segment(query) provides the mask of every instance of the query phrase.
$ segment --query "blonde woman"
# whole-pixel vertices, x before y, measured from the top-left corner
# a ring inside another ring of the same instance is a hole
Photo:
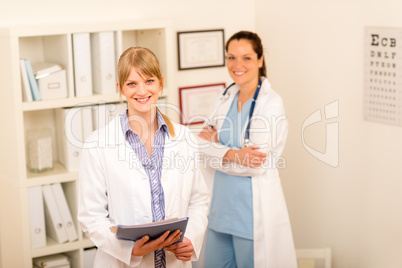
[[[207,225],[208,191],[196,163],[196,148],[190,147],[186,139],[190,135],[185,127],[173,123],[156,108],[156,103],[163,88],[163,79],[157,58],[149,49],[138,47],[128,48],[121,56],[118,65],[118,79],[117,86],[120,92],[127,100],[128,108],[126,112],[116,117],[104,128],[93,132],[86,141],[87,147],[83,149],[79,177],[79,207],[78,218],[83,229],[98,248],[93,267],[191,267],[191,260],[197,260],[203,240],[205,230]],[[167,232],[153,241],[146,235],[135,242],[117,239],[109,229],[110,226],[140,224],[183,216],[188,216],[189,220],[183,241],[172,245],[182,234],[177,230],[171,233]],[[184,169],[175,166],[176,160],[182,158],[189,162],[188,168]]]

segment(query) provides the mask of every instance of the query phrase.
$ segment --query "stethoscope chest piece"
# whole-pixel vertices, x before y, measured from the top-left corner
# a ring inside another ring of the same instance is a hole
[[[249,139],[245,139],[244,142],[243,147],[247,147],[251,145],[250,142],[250,140]]]

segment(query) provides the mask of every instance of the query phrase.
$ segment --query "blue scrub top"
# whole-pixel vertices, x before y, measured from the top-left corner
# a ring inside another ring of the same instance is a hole
[[[209,228],[215,231],[232,235],[247,239],[253,239],[253,214],[252,191],[251,177],[229,175],[216,170],[214,181],[213,192],[209,217]],[[244,104],[239,114],[237,105],[238,93],[234,99],[220,131],[219,140],[224,146],[241,148],[241,134],[249,115],[251,104],[251,98]]]

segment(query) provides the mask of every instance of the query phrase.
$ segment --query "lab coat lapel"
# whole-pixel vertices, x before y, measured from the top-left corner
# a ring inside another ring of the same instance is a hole
[[[162,172],[161,176],[164,177],[164,176],[169,169],[170,168],[174,167],[174,165],[175,157],[178,151],[179,144],[175,142],[177,140],[171,138],[168,134],[165,138],[165,143],[163,161],[162,168]]]
[[[129,170],[133,170],[134,169],[139,172],[143,175],[147,177],[148,176],[140,160],[137,155],[134,151],[131,146],[125,138],[120,124],[114,124],[115,128],[114,131],[111,131],[111,135],[113,135],[113,139],[117,147],[119,160],[127,162],[127,163]]]

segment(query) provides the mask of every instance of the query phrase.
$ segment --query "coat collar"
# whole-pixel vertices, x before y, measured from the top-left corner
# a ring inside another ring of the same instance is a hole
[[[235,84],[229,88],[226,94],[227,94],[227,98],[226,98],[221,95],[220,99],[215,105],[216,112],[212,115],[215,118],[210,118],[210,121],[216,123],[216,124],[219,130],[220,129],[234,99],[239,90],[239,85]],[[258,104],[258,102],[263,96],[268,94],[271,90],[271,86],[267,78],[265,77],[261,77],[262,81],[262,82],[259,95],[257,99],[256,104]]]
[[[266,77],[263,76],[262,75],[260,79],[262,80],[261,87],[260,91],[259,96],[269,93],[269,90],[271,90],[271,86],[270,83]],[[239,91],[239,87],[237,84],[233,84],[235,85],[231,86],[226,94],[229,94],[230,96],[228,99],[230,102],[233,101],[234,97],[237,93]]]
[[[123,144],[127,142],[120,123],[120,116],[122,115],[116,115],[111,121],[105,128],[105,137],[108,142],[106,143],[113,146],[117,146]],[[166,135],[165,140],[165,144],[177,141],[183,139],[184,137],[183,133],[180,133],[180,131],[177,125],[173,124],[176,132],[176,136],[172,137],[171,135]]]
[[[99,131],[105,131],[105,138],[108,142],[105,143],[112,147],[117,147],[118,150],[119,160],[126,161],[129,163],[130,167],[135,169],[142,173],[145,176],[147,176],[146,172],[137,156],[133,151],[130,145],[126,140],[120,123],[120,114],[114,118],[112,120],[105,128]],[[185,134],[179,126],[173,123],[175,129],[176,135],[175,137],[168,135],[165,136],[165,143],[163,160],[162,175],[163,176],[171,165],[174,160],[174,156],[178,153],[179,148],[176,143],[185,138]]]

